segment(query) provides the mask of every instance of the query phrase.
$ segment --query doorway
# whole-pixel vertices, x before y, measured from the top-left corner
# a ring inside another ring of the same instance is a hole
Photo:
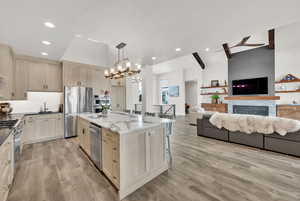
[[[197,81],[186,81],[185,84],[185,101],[186,109],[186,113],[188,113],[189,108],[193,107],[197,105],[197,95],[198,97],[197,90]]]

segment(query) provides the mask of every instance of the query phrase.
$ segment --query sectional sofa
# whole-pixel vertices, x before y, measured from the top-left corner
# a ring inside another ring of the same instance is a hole
[[[210,116],[211,118],[211,114],[205,114],[201,119],[197,118],[197,135],[207,137],[224,141],[234,143],[245,145],[258,148],[267,150],[286,154],[295,156],[300,157],[300,131],[293,133],[289,133],[283,137],[277,133],[264,135],[265,134],[256,133],[248,134],[240,132],[232,132],[225,129],[219,129],[213,125],[209,121]]]

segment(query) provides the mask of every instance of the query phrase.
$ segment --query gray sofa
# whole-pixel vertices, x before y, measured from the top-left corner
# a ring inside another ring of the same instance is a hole
[[[210,115],[204,115],[202,119],[197,119],[197,135],[207,137],[224,141],[234,143],[245,145],[258,148],[286,154],[300,157],[300,131],[293,133],[289,133],[284,136],[282,136],[276,133],[267,135],[256,133],[249,134],[238,132],[232,132],[225,129],[219,129],[213,125],[209,121]]]

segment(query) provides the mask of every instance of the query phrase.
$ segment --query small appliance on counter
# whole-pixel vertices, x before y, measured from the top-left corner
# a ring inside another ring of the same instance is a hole
[[[10,108],[10,103],[0,103],[0,114],[2,115],[6,115],[12,112],[13,108],[11,106]]]

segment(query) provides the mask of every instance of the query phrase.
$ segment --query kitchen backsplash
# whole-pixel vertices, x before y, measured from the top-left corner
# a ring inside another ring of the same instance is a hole
[[[59,110],[59,105],[63,103],[63,93],[53,92],[28,92],[27,95],[27,100],[13,101],[0,101],[1,102],[8,102],[12,105],[11,106],[13,109],[12,113],[32,113],[39,112],[45,101],[47,105],[48,110],[53,111],[55,112]]]

